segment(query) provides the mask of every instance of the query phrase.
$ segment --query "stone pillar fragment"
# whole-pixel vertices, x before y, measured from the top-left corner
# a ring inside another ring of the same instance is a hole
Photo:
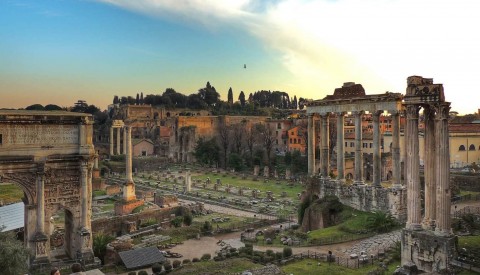
[[[345,113],[341,112],[342,113],[337,113],[337,145],[336,143],[337,151],[337,179],[342,181],[345,177],[345,169],[344,171],[345,163],[344,138],[344,117]]]
[[[400,151],[400,113],[397,111],[391,111],[392,125],[392,149],[391,147],[392,155],[392,175],[393,179],[392,180],[394,188],[399,188],[401,185],[401,174]]]
[[[44,194],[45,188],[44,184],[45,180],[44,166],[42,165],[37,173],[36,184],[37,194],[37,223],[36,232],[39,233],[45,233],[45,196]]]
[[[308,174],[310,175],[314,175],[315,173],[315,131],[314,118],[314,114],[308,114],[307,122],[308,122],[307,136],[308,138],[308,154],[307,152],[308,160]]]
[[[363,184],[363,165],[362,142],[362,121],[363,111],[355,111],[357,112],[353,112],[353,114],[355,118],[355,168],[354,183],[357,184]]]
[[[131,128],[130,126],[126,126],[127,136],[127,142],[126,163],[126,183],[124,184],[122,192],[123,196],[123,200],[127,202],[130,201],[136,200],[135,189],[132,172],[132,151],[131,132]]]
[[[123,154],[126,154],[127,150],[127,131],[125,127],[123,127]]]
[[[321,119],[321,140],[320,144],[321,146],[320,155],[321,175],[325,178],[329,176],[329,115],[327,112],[326,114],[322,114],[320,115]]]
[[[88,168],[87,163],[86,161],[82,161],[80,166],[81,176],[80,180],[81,190],[81,225],[82,228],[87,228],[88,226],[87,222],[88,206],[88,188],[87,183],[88,185]]]
[[[424,136],[425,144],[425,148],[424,176],[425,180],[424,199],[425,210],[424,217],[422,223],[422,227],[425,229],[434,229],[434,222],[436,218],[436,195],[435,172],[436,174],[435,155],[436,148],[435,143],[435,114],[433,108],[428,106],[424,108],[424,116],[425,132]]]
[[[419,150],[418,127],[418,118],[419,106],[415,105],[407,105],[407,119],[406,126],[407,130],[405,140],[406,138],[406,143],[407,157],[406,161],[407,203],[411,206],[408,208],[406,228],[412,230],[421,230],[421,203],[420,192],[419,165]]]
[[[120,147],[121,149],[120,145],[121,137],[121,128],[116,128],[117,135],[116,142],[116,154],[119,155],[121,154]]]
[[[381,140],[379,120],[380,120],[380,116],[383,111],[377,111],[372,114],[373,116],[373,186],[377,187],[381,187]]]
[[[451,203],[450,174],[449,169],[450,162],[448,120],[450,107],[450,103],[445,102],[436,106],[435,129],[435,162],[436,166],[435,173],[435,180],[437,184],[436,197],[437,197],[436,206],[436,225],[435,234],[443,236],[447,236],[451,234],[451,213],[450,215]]]
[[[110,144],[109,148],[110,152],[110,156],[113,156],[114,154],[114,138],[113,127],[110,127],[110,140],[109,138]]]

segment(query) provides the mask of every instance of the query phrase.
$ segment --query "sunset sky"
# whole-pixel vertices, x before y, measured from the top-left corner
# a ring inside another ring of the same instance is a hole
[[[209,81],[226,101],[227,88],[232,87],[235,100],[242,89],[247,94],[261,89],[286,91],[292,96],[321,99],[345,82],[361,83],[369,95],[388,91],[405,93],[407,76],[414,75],[434,78],[434,83],[444,83],[446,99],[452,102],[452,109],[463,114],[476,112],[480,105],[480,30],[480,0],[269,0],[61,0],[0,0],[0,108],[21,108],[36,103],[70,106],[80,98],[105,109],[112,101],[114,95],[160,94],[170,87],[185,94],[194,93]]]

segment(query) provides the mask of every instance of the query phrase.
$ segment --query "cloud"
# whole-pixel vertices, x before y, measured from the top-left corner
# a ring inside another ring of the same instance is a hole
[[[280,53],[283,64],[295,77],[290,80],[289,86],[296,87],[310,98],[320,98],[332,92],[335,87],[341,86],[343,82],[352,81],[363,84],[368,93],[382,93],[388,90],[394,92],[404,92],[406,84],[406,77],[416,74],[434,78],[435,82],[445,84],[447,100],[454,98],[450,94],[473,96],[472,87],[475,87],[478,69],[475,65],[480,63],[480,32],[471,31],[480,24],[480,18],[476,14],[480,7],[480,1],[474,0],[451,1],[445,0],[284,0],[278,1],[234,0],[230,1],[212,0],[140,0],[136,1],[120,0],[98,0],[126,9],[141,13],[202,26],[212,31],[227,26],[233,26],[256,37],[268,47]],[[468,111],[476,110],[475,103],[467,103],[463,108]]]

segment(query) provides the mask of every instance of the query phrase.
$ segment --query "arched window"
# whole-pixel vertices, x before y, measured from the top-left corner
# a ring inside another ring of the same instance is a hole
[[[471,144],[469,147],[469,151],[475,151],[476,148],[475,148],[474,144]]]
[[[465,151],[466,150],[464,145],[460,145],[459,147],[459,151]]]

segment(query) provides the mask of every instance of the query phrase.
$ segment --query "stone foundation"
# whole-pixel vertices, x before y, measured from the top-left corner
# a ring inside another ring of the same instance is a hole
[[[124,201],[116,202],[115,205],[115,215],[120,215],[118,216],[130,214],[135,208],[144,204],[144,201],[142,200],[133,200],[129,201]]]
[[[447,270],[450,262],[455,258],[456,244],[456,236],[437,236],[431,231],[414,231],[407,229],[403,229],[401,238],[402,246],[401,257],[402,255],[402,263],[409,265],[415,264],[418,269],[428,273],[435,272],[441,272]]]

